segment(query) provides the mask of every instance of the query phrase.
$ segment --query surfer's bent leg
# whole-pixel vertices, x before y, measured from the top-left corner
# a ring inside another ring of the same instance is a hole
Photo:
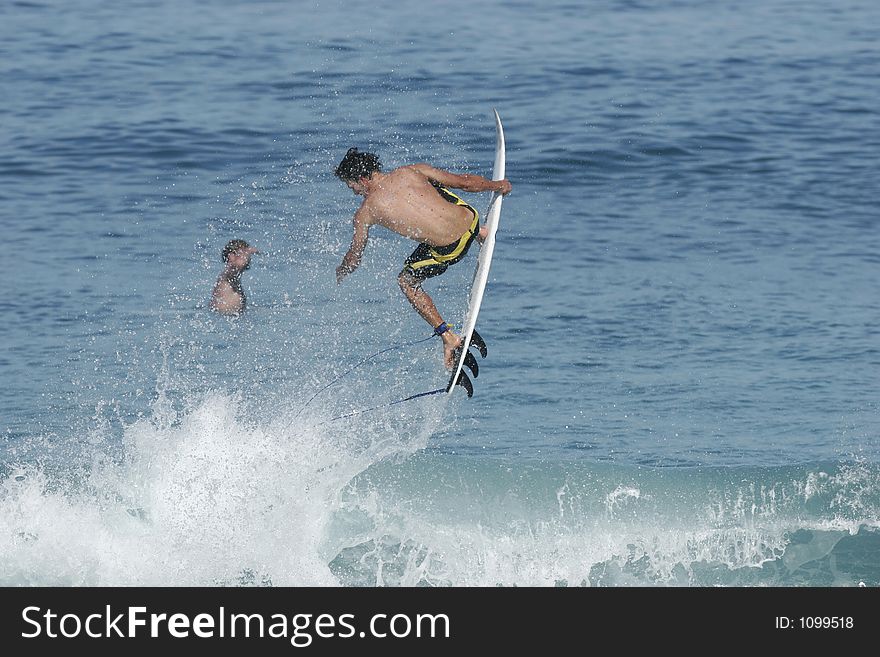
[[[430,296],[422,289],[421,285],[424,277],[411,271],[408,266],[398,275],[398,281],[400,288],[411,304],[423,319],[435,330],[445,324]],[[450,330],[446,330],[439,334],[444,344],[444,361],[447,369],[451,369],[454,362],[453,354],[455,350],[461,343],[461,338]],[[437,275],[443,272],[438,272],[431,275]]]

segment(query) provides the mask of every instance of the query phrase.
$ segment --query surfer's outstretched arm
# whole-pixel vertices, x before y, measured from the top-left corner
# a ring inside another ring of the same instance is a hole
[[[356,269],[360,264],[363,253],[367,243],[370,223],[367,219],[368,214],[363,205],[356,213],[353,222],[354,230],[351,244],[341,263],[336,269],[336,275],[337,283],[340,283],[345,277]]]
[[[479,192],[492,191],[505,195],[509,193],[512,187],[509,181],[505,179],[496,181],[491,180],[476,174],[458,174],[443,170],[424,163],[413,165],[413,167],[428,178],[446,186],[470,192]]]

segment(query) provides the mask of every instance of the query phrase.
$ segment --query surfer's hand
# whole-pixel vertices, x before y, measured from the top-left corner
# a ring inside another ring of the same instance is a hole
[[[357,269],[360,264],[361,258],[361,254],[363,249],[362,246],[356,250],[352,247],[343,258],[340,264],[336,269],[337,284],[341,282],[343,278]]]
[[[509,194],[512,189],[512,184],[506,179],[502,179],[504,180],[498,181],[500,187],[496,191],[501,193],[503,195]]]

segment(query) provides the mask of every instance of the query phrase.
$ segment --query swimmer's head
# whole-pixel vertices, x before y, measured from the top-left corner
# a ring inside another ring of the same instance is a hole
[[[227,262],[231,256],[246,256],[248,259],[248,263],[251,255],[260,253],[258,250],[248,244],[245,240],[237,239],[233,239],[226,244],[221,253],[223,262]]]
[[[374,172],[381,171],[381,163],[375,154],[358,151],[357,147],[352,147],[347,152],[345,156],[335,170],[335,175],[345,182],[355,182],[363,178],[370,178]]]

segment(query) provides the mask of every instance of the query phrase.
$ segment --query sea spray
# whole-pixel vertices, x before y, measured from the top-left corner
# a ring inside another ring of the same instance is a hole
[[[431,428],[417,412],[418,427],[405,442],[394,439],[401,426],[400,418],[377,415],[354,431],[343,423],[314,427],[304,420],[292,424],[282,415],[268,419],[249,418],[239,396],[213,392],[181,413],[172,412],[159,394],[155,414],[124,427],[121,448],[111,449],[111,440],[85,440],[81,447],[91,449],[89,466],[65,469],[26,466],[10,469],[0,485],[0,582],[7,585],[331,585],[339,583],[327,565],[327,526],[336,511],[340,492],[359,471],[378,461],[423,447]],[[81,466],[86,459],[70,459]]]

